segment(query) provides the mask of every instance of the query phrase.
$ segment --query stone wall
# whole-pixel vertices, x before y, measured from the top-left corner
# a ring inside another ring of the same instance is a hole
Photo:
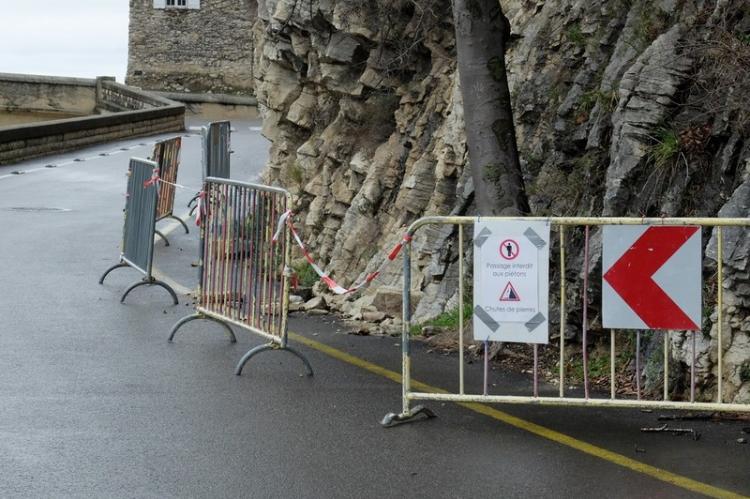
[[[87,116],[5,127],[0,127],[0,164],[12,163],[50,154],[56,154],[100,143],[122,139],[184,130],[185,109],[183,105],[158,96],[147,94],[117,83],[111,78],[104,77],[96,79],[73,79],[19,75],[0,75],[0,95],[12,96],[19,92],[24,92],[33,97],[9,99],[14,105],[8,109],[27,111],[49,110],[39,106],[44,103],[60,112],[70,113],[79,108],[87,110]],[[76,96],[83,99],[80,103],[78,98],[71,100],[70,96]],[[93,115],[95,111],[103,114]]]
[[[741,0],[704,1],[586,0],[503,0],[513,30],[507,62],[526,189],[534,215],[714,216],[725,213],[750,215],[750,119],[743,98],[750,92],[750,6]],[[358,280],[381,264],[383,251],[397,241],[405,226],[424,215],[473,214],[473,188],[466,166],[463,108],[456,73],[454,38],[449,2],[434,0],[361,2],[344,0],[290,0],[260,0],[256,34],[255,89],[264,118],[264,133],[273,143],[265,180],[288,187],[297,197],[298,223],[317,260],[344,286]],[[750,252],[750,237],[731,237],[725,247],[724,400],[750,401],[749,276],[745,263]],[[455,232],[451,228],[423,231],[415,238],[414,281],[417,320],[424,320],[456,307],[458,282]],[[716,397],[716,361],[716,287],[709,283],[716,260],[707,250],[704,328],[696,367],[700,378],[699,394],[704,400]],[[390,266],[375,286],[361,295],[325,298],[331,305],[354,318],[386,301],[386,286],[399,287],[401,274],[398,264]],[[567,262],[568,304],[581,303],[582,234],[570,230]],[[685,387],[690,358],[685,333],[672,333],[673,385],[677,397]],[[594,279],[588,297],[591,336],[609,335],[601,329],[598,280]],[[563,329],[572,340],[581,329],[581,307],[570,307]],[[600,273],[599,237],[595,230],[591,273]],[[398,310],[391,311],[381,328],[398,330]],[[646,387],[653,390],[659,380],[658,364],[653,362]],[[557,256],[550,265],[553,291],[559,281]],[[559,315],[552,296],[550,316],[554,323]],[[648,349],[658,361],[658,339]]]
[[[96,80],[88,79],[0,73],[0,110],[12,111],[19,110],[33,112],[56,113],[79,115],[93,114],[96,106]]]
[[[130,85],[152,90],[183,92],[205,92],[235,94],[252,94],[253,84],[252,70],[253,50],[252,29],[257,9],[256,0],[201,0],[199,9],[168,8],[155,9],[153,0],[130,0],[130,24],[128,66],[126,82]]]

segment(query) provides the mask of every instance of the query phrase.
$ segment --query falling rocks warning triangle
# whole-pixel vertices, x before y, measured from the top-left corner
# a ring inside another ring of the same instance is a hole
[[[516,302],[521,300],[517,292],[513,286],[511,282],[508,282],[503,291],[500,297],[499,301],[510,302]]]

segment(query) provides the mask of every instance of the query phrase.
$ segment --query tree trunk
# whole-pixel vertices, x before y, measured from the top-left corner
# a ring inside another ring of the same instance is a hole
[[[454,18],[458,59],[458,67],[465,112],[465,128],[477,208],[479,215],[517,215],[530,213],[519,161],[504,58],[507,41],[510,35],[510,25],[502,10],[498,0],[454,0]]]

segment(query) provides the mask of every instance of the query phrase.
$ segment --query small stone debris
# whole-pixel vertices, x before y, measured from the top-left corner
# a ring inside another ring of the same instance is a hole
[[[646,427],[640,428],[641,432],[650,433],[670,433],[674,435],[690,434],[692,439],[696,442],[700,437],[700,433],[691,428],[670,428],[667,423],[663,425],[658,427]]]
[[[688,414],[684,415],[661,415],[657,417],[658,421],[674,421],[678,420],[685,421],[707,421],[713,418],[713,414]]]
[[[386,314],[382,312],[367,312],[363,312],[362,319],[367,322],[372,322],[376,323],[385,320]]]
[[[326,304],[324,298],[321,296],[316,296],[305,303],[304,310],[309,312],[316,309],[326,309]]]
[[[318,309],[311,309],[313,310],[308,310],[306,311],[308,315],[315,316],[319,316],[328,315],[329,311],[328,310]]]
[[[745,438],[738,438],[736,441],[737,443],[742,444],[747,444],[747,439]]]

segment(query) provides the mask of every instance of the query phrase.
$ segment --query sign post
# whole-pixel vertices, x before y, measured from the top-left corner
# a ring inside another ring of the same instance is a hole
[[[549,233],[550,227],[548,222],[513,220],[479,220],[474,224],[474,302],[473,327],[474,339],[478,341],[494,341],[548,344]]]

